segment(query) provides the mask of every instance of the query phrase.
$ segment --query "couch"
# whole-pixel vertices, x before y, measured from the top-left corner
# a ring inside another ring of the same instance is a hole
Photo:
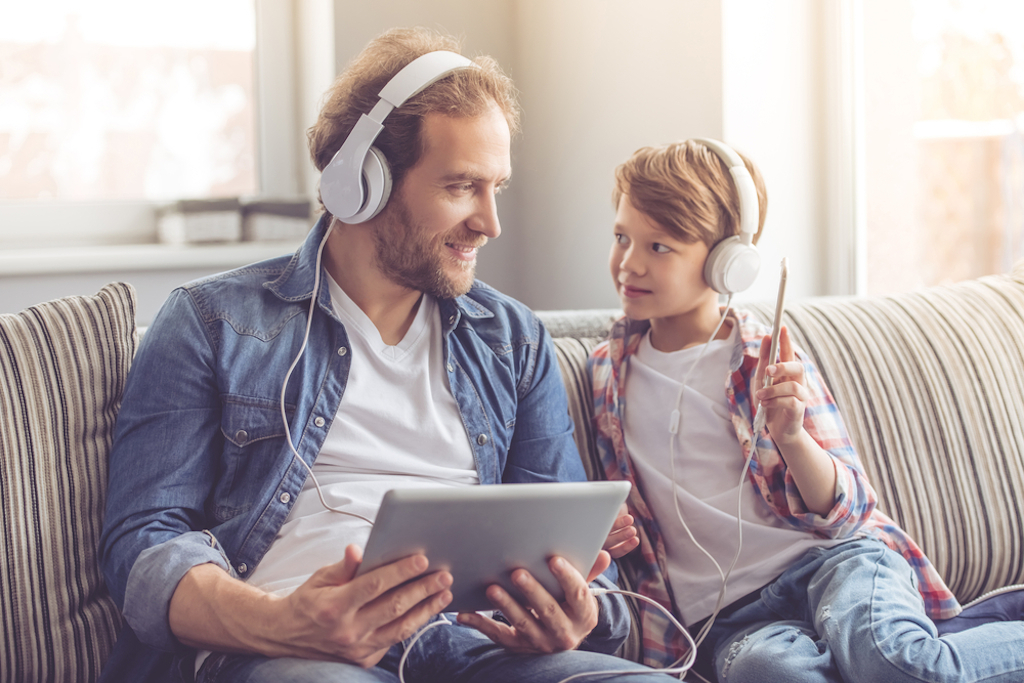
[[[919,541],[962,602],[1001,586],[1024,582],[1024,262],[1009,273],[887,297],[813,299],[790,305],[784,317],[796,343],[811,355],[832,390],[879,497],[879,505]],[[107,475],[106,454],[124,380],[137,344],[132,287],[114,282],[93,296],[67,297],[0,318],[0,683],[36,681],[94,681],[121,625],[121,616],[103,586],[96,555]],[[553,337],[575,424],[577,444],[589,476],[600,479],[590,424],[592,390],[584,367],[587,355],[606,333],[617,311],[549,311],[538,313]],[[621,655],[637,658],[642,635],[635,628]],[[767,322],[771,316],[771,303],[746,306]],[[621,564],[624,585],[631,585],[632,569],[628,561]]]

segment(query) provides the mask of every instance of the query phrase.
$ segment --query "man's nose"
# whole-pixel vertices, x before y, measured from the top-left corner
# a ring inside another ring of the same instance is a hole
[[[468,222],[470,228],[476,232],[480,233],[491,239],[498,237],[501,232],[500,222],[498,217],[496,196],[492,194],[482,196],[477,210]]]

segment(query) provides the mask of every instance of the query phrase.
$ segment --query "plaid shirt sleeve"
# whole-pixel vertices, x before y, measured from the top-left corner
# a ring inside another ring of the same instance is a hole
[[[946,619],[957,615],[962,608],[937,570],[914,540],[891,519],[876,509],[877,495],[867,478],[834,399],[813,363],[801,351],[796,355],[804,365],[806,385],[811,397],[805,408],[804,429],[832,458],[837,471],[836,499],[832,510],[824,517],[808,511],[777,448],[766,431],[758,436],[758,449],[751,463],[749,477],[764,499],[779,517],[795,527],[825,538],[871,537],[882,541],[905,558],[914,570],[927,613],[932,619]],[[743,344],[743,360],[741,366],[731,377],[728,393],[734,425],[744,453],[748,454],[753,435],[749,384],[756,371],[760,342],[767,330],[740,312],[738,316]]]
[[[810,395],[805,407],[804,429],[831,457],[836,470],[837,478],[835,505],[826,517],[807,510],[796,484],[777,447],[766,430],[757,436],[757,450],[752,459],[749,474],[752,483],[775,514],[795,528],[809,532],[820,538],[851,538],[872,517],[877,501],[875,491],[867,479],[850,439],[835,401],[814,365],[803,353],[797,351],[797,358],[803,363],[805,385]],[[754,437],[752,429],[754,416],[750,384],[756,371],[761,338],[766,331],[762,326],[750,322],[745,315],[739,314],[743,353],[739,368],[732,373],[727,393],[733,423],[744,457],[748,456]]]

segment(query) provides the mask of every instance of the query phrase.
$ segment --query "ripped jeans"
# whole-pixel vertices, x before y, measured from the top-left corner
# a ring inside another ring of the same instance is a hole
[[[940,637],[933,622],[926,616],[913,571],[905,559],[877,540],[859,539],[827,548],[813,548],[760,593],[760,598],[716,622],[702,647],[712,648],[714,667],[720,683],[975,683],[1018,683],[1024,680],[1024,621],[991,623]]]

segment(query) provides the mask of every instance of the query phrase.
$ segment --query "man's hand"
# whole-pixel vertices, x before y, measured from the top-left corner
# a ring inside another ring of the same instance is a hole
[[[615,521],[603,547],[614,560],[622,557],[638,547],[640,542],[634,523],[634,519],[628,512],[627,504],[623,503],[619,511],[619,515]]]
[[[451,601],[452,574],[444,571],[423,575],[429,563],[424,556],[416,554],[355,578],[363,554],[357,546],[349,545],[341,562],[321,568],[289,596],[278,598],[231,578],[216,565],[199,565],[188,572],[172,597],[170,618],[172,630],[184,644],[203,649],[260,653],[270,657],[287,656],[347,662],[368,668],[374,666],[393,644],[410,637]]]
[[[611,555],[602,550],[586,579],[563,558],[553,557],[549,563],[549,568],[564,590],[566,597],[564,602],[558,603],[527,570],[517,569],[512,574],[513,582],[525,597],[525,605],[521,604],[498,585],[488,587],[487,594],[496,608],[500,609],[511,625],[504,624],[475,613],[459,613],[458,622],[478,629],[496,643],[513,652],[522,653],[549,653],[575,649],[598,623],[598,606],[596,598],[590,593],[588,584],[611,564]]]

